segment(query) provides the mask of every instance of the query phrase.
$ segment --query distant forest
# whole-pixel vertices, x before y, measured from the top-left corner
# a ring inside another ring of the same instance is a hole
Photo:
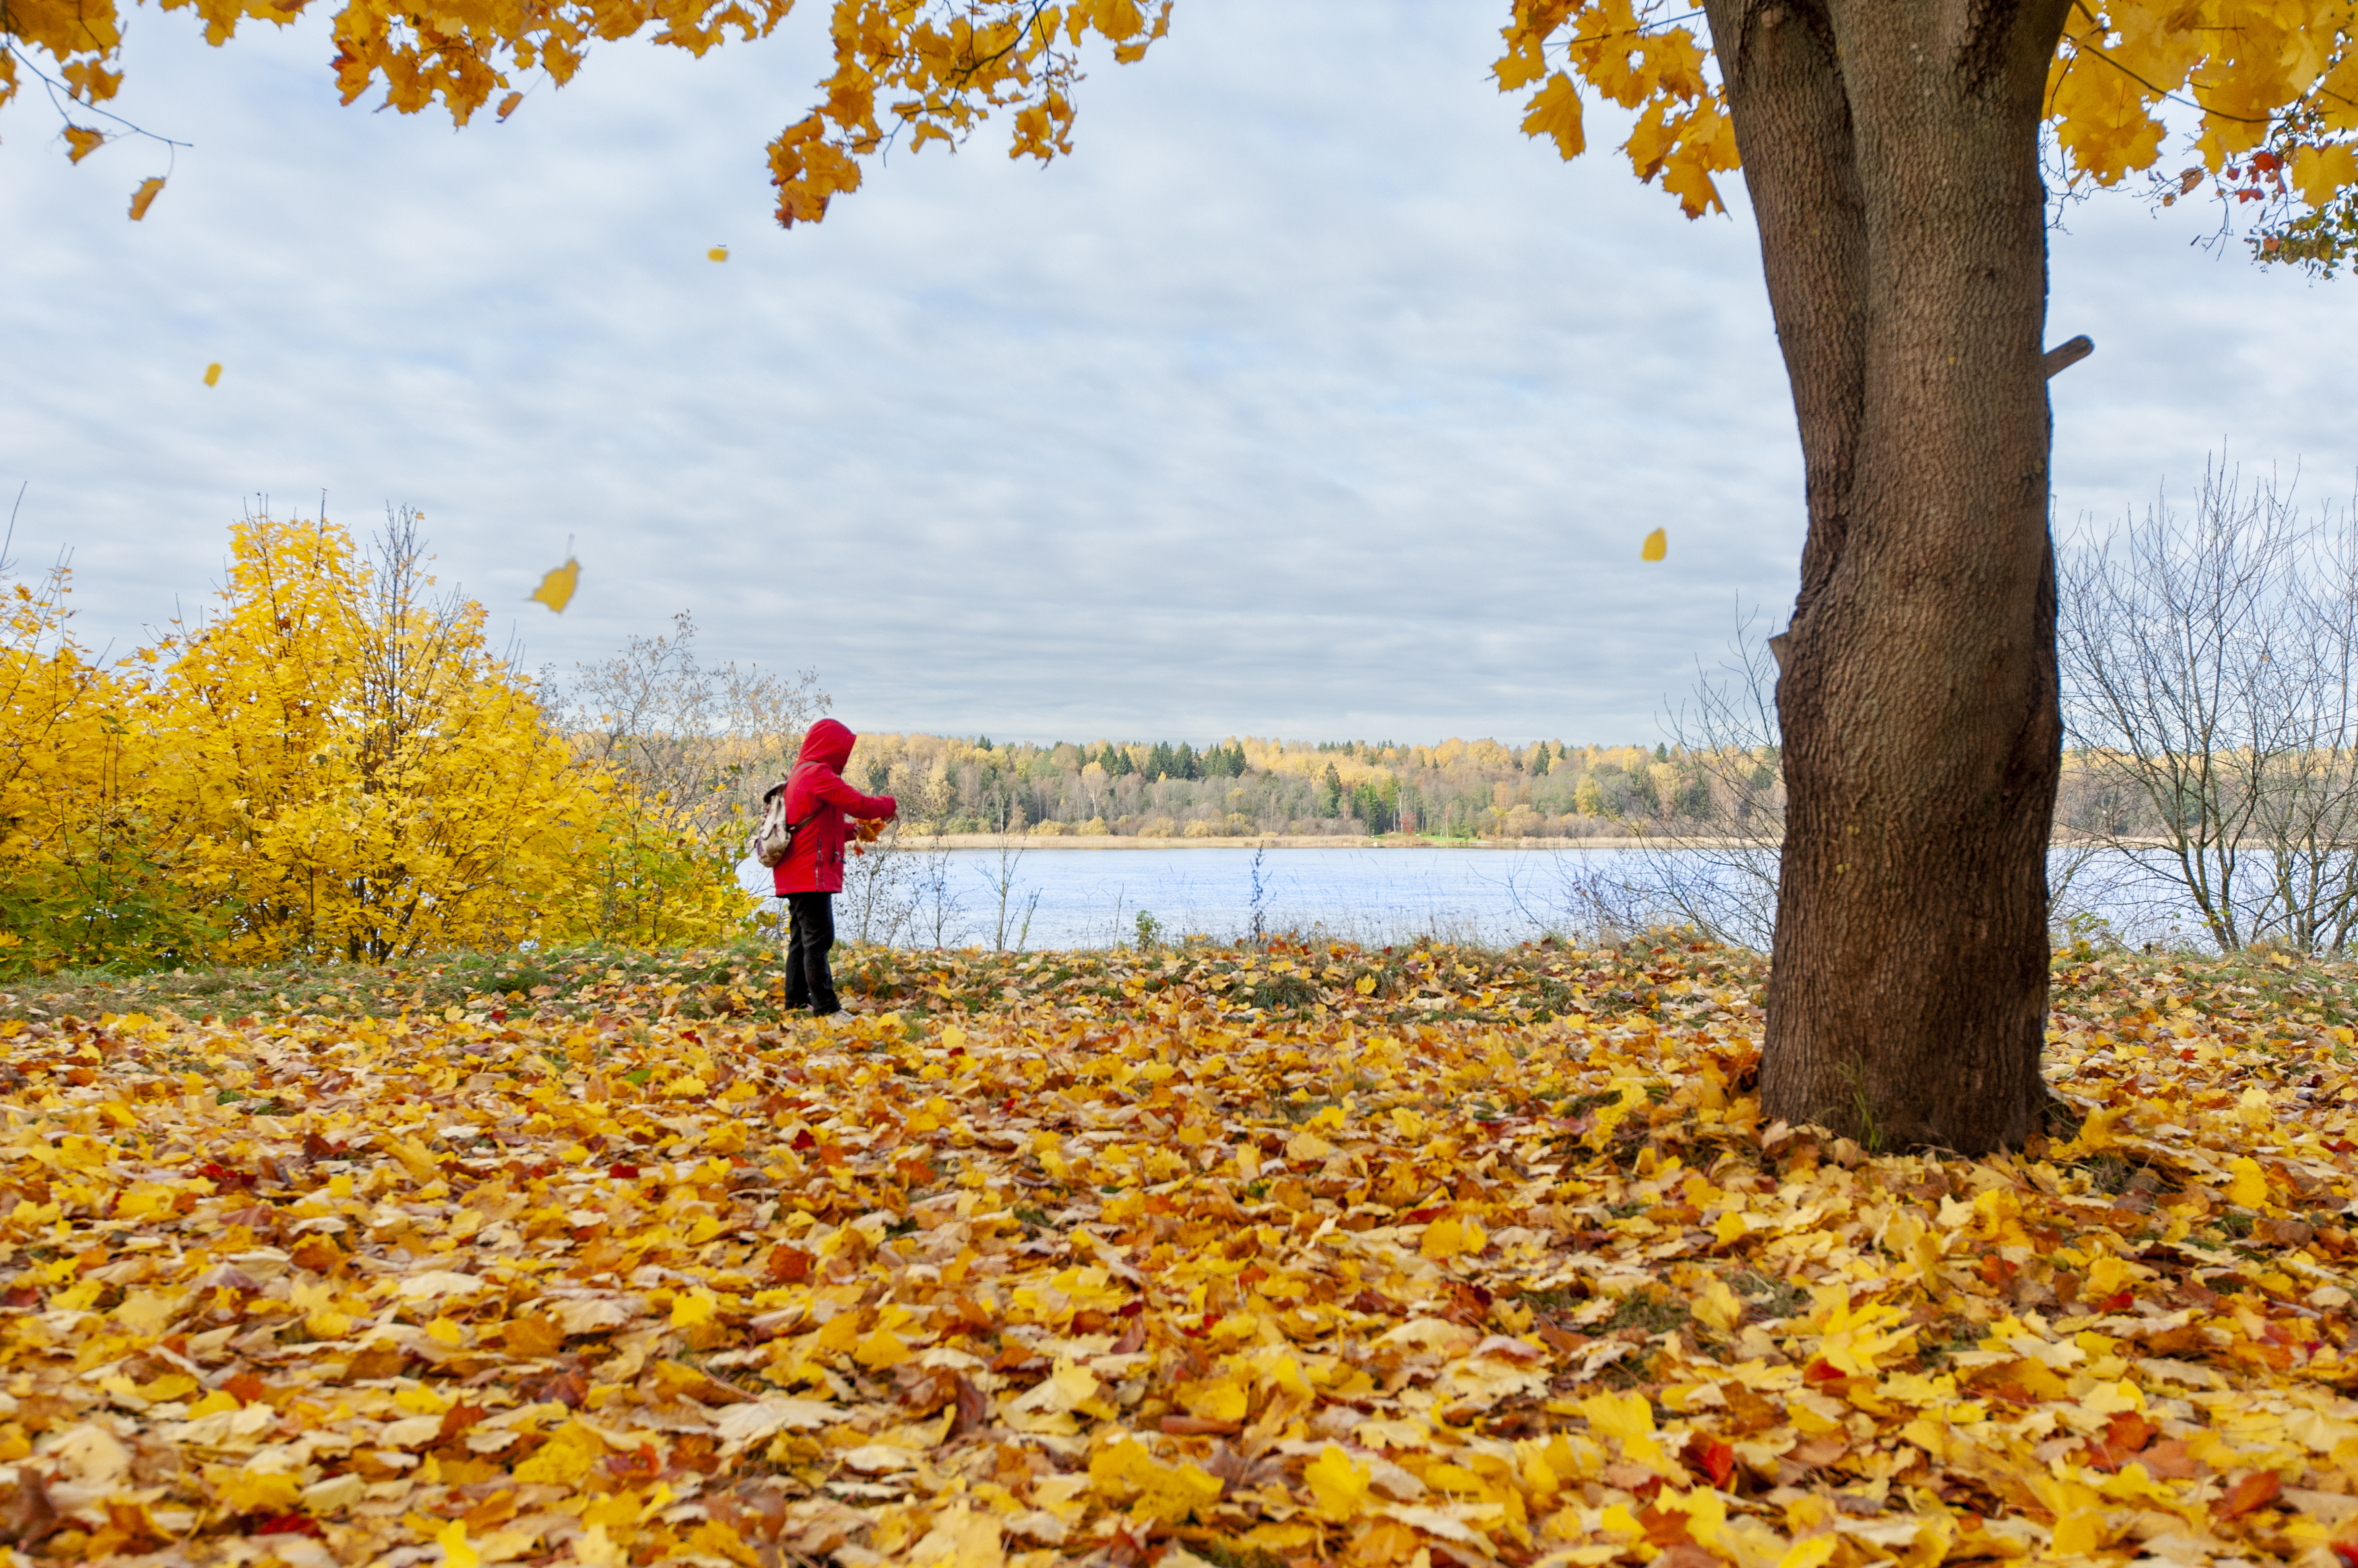
[[[1782,787],[1773,749],[1704,760],[1672,746],[1581,746],[1541,741],[1516,749],[1487,739],[1425,746],[1231,738],[1199,751],[1185,742],[994,743],[987,737],[863,735],[846,772],[856,785],[899,797],[905,831],[1189,837],[1412,835],[1438,839],[1615,837],[1679,826],[1746,820],[1760,810],[1782,811]]]

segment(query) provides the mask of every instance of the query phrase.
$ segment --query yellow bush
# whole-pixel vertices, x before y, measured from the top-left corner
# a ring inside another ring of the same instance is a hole
[[[14,583],[0,611],[0,973],[109,961],[167,962],[195,955],[209,933],[172,876],[171,854],[178,824],[149,808],[136,786],[146,762],[145,739],[130,715],[136,684],[94,664],[66,633],[69,575],[59,568],[37,587]]]
[[[637,799],[607,767],[585,761],[546,722],[537,685],[488,647],[483,607],[456,596],[433,597],[410,514],[388,527],[381,560],[364,559],[345,530],[326,522],[247,517],[232,528],[232,574],[216,613],[125,662],[145,678],[95,667],[64,633],[62,572],[39,590],[19,584],[0,611],[0,970],[96,962],[269,961],[296,957],[383,960],[440,948],[605,935],[656,945],[712,939],[749,922],[753,907],[734,884],[732,847],[708,843],[664,801]],[[594,869],[620,860],[638,898],[629,931],[613,930]]]
[[[330,954],[374,961],[452,946],[504,945],[586,929],[583,863],[600,851],[611,780],[580,765],[544,720],[535,685],[489,651],[480,603],[430,600],[416,553],[369,565],[335,524],[245,518],[233,528],[231,576],[218,616],[164,644],[165,676],[142,706],[149,757],[142,792],[150,807],[184,831],[178,881],[224,927],[215,956],[242,963]]]

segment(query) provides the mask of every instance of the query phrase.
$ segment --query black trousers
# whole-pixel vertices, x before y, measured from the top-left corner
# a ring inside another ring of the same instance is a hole
[[[812,892],[785,894],[789,911],[789,925],[785,950],[786,972],[786,1002],[789,1007],[809,1006],[815,1014],[827,1015],[841,1010],[828,965],[828,954],[835,941],[831,892]]]

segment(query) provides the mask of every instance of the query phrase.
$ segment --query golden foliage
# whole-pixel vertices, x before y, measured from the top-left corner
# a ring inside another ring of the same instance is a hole
[[[2050,117],[2071,177],[2110,185],[2155,165],[2165,139],[2164,103],[2199,111],[2193,148],[2227,196],[2271,202],[2277,223],[2339,206],[2358,174],[2358,64],[2350,0],[2100,0],[2074,7],[2050,77]],[[814,107],[767,148],[782,223],[819,220],[834,196],[859,189],[863,161],[896,143],[957,142],[1001,110],[1011,125],[1011,156],[1047,160],[1069,150],[1082,44],[1093,36],[1128,63],[1166,33],[1172,0],[830,0],[833,65]],[[1623,149],[1639,178],[1660,184],[1692,218],[1725,207],[1713,177],[1738,167],[1734,130],[1695,12],[1665,0],[1512,0],[1494,74],[1502,92],[1528,95],[1522,128],[1571,157],[1585,150],[1584,91],[1638,114]],[[462,125],[497,93],[502,119],[523,101],[512,77],[542,70],[560,86],[580,67],[590,43],[640,35],[699,55],[728,39],[765,38],[788,16],[794,0],[567,0],[526,6],[511,0],[460,0],[419,12],[383,0],[344,0],[334,19],[335,72],[345,103],[381,86],[386,104],[407,114],[438,103]],[[73,99],[92,103],[115,93],[121,34],[114,0],[16,0],[0,16],[8,41],[51,57]],[[309,0],[161,0],[167,9],[193,6],[217,46],[248,18],[291,23]],[[16,58],[0,51],[0,105],[16,92]],[[79,160],[103,137],[69,125],[69,155]],[[149,180],[133,204],[139,218],[161,182]]]
[[[2156,194],[2168,204],[2209,175],[2225,200],[2261,203],[2255,245],[2262,257],[2333,266],[2358,241],[2358,67],[2350,0],[2102,0],[2073,8],[2050,78],[2049,113],[2069,178],[2110,185],[2157,164],[2166,137],[2162,105],[2174,103],[2200,114],[2191,142],[2201,164]],[[1008,113],[1011,156],[1046,160],[1069,150],[1082,43],[1093,35],[1130,62],[1167,31],[1171,0],[1142,7],[1132,0],[830,0],[833,66],[810,113],[774,137],[767,148],[781,223],[819,220],[836,195],[859,189],[863,161],[896,143],[959,142],[996,111]],[[1734,131],[1695,12],[1662,0],[1512,0],[1495,73],[1501,91],[1528,95],[1521,127],[1571,158],[1585,150],[1584,91],[1638,114],[1622,148],[1640,179],[1660,183],[1691,218],[1725,208],[1714,177],[1739,166]],[[467,0],[419,13],[380,0],[345,0],[334,21],[337,81],[347,103],[381,86],[387,105],[410,114],[438,102],[462,125],[496,93],[502,120],[524,102],[511,78],[541,70],[560,86],[581,66],[590,44],[654,31],[654,41],[700,54],[729,38],[764,38],[787,17],[794,0],[579,0],[526,7],[507,0]],[[115,0],[18,0],[0,15],[0,38],[51,57],[72,100],[94,103],[116,92],[121,37]],[[166,8],[194,6],[212,44],[225,43],[246,18],[290,23],[309,0],[161,0]],[[76,162],[106,138],[70,124],[62,132]],[[0,50],[0,105],[16,95],[17,57]],[[135,194],[130,216],[141,219],[163,182],[151,178]]]
[[[177,879],[230,915],[217,955],[242,963],[333,954],[373,960],[459,946],[507,945],[574,930],[580,918],[579,866],[598,852],[605,791],[544,723],[533,685],[490,654],[480,604],[433,600],[413,538],[364,564],[348,533],[331,523],[256,517],[233,527],[231,573],[219,615],[157,649],[167,673],[145,711],[145,806],[179,832]]]
[[[742,925],[752,906],[683,825],[682,806],[642,799],[609,765],[581,754],[546,721],[538,687],[487,647],[482,606],[456,596],[434,599],[411,516],[396,519],[373,560],[332,523],[250,516],[232,528],[232,573],[216,612],[109,671],[94,666],[66,633],[61,572],[41,591],[16,585],[0,647],[0,968],[333,957],[379,961],[455,946],[501,946],[601,934],[618,887],[661,892],[633,904],[632,935],[656,940],[711,940]]]
[[[49,968],[60,963],[155,962],[187,951],[201,929],[144,844],[157,823],[135,787],[143,760],[132,718],[137,686],[93,664],[68,633],[70,576],[61,566],[36,585],[11,583],[0,619],[0,968]]]
[[[2315,1021],[2350,1000],[2351,976],[2080,962],[2059,973],[2056,1087],[2093,1109],[2074,1139],[1995,1162],[1886,1155],[1758,1118],[1758,961],[1705,949],[1422,951],[1412,1003],[1397,956],[1286,946],[1174,955],[863,955],[869,1011],[841,1027],[764,1021],[777,984],[757,968],[690,989],[573,966],[535,989],[386,1017],[349,1010],[201,1023],[168,1012],[0,1025],[6,1365],[0,1501],[23,1549],[67,1562],[280,1533],[343,1562],[438,1545],[445,1562],[1013,1563],[1184,1546],[1207,1558],[1806,1568],[2147,1552],[2167,1562],[2317,1563],[2357,1540],[2358,1403],[2349,1396],[2350,1031]]]

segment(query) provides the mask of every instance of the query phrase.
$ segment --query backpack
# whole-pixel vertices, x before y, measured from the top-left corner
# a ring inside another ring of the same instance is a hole
[[[789,781],[782,781],[766,791],[763,798],[763,813],[752,834],[749,847],[751,855],[764,868],[774,869],[789,856],[798,831],[811,823],[824,808],[824,802],[801,822],[788,823],[785,813],[785,798]]]

